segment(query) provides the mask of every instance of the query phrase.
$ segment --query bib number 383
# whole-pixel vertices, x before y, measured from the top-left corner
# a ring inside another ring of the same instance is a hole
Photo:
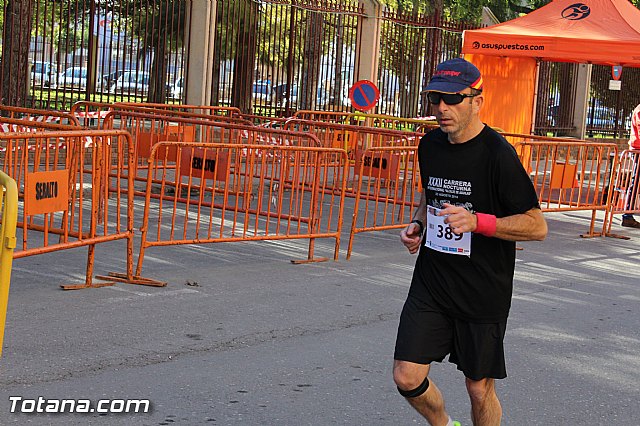
[[[440,210],[434,207],[427,206],[427,233],[425,241],[426,246],[434,250],[445,253],[460,255],[470,256],[471,252],[471,233],[469,232],[457,235],[453,231],[449,225],[444,222],[446,216],[439,216],[437,215]]]

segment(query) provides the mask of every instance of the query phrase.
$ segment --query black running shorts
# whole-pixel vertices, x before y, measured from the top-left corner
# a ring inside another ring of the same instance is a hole
[[[467,378],[474,380],[486,378],[502,379],[506,377],[503,341],[506,329],[506,320],[498,323],[471,323],[448,316],[410,295],[405,303],[401,314],[394,355],[394,359],[429,365],[433,361],[440,362],[449,354],[449,361],[457,365]]]

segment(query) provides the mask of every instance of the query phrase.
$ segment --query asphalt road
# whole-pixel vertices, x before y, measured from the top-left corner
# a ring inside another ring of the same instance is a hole
[[[103,425],[400,425],[425,424],[396,392],[390,373],[397,321],[408,287],[415,258],[404,250],[395,231],[357,235],[352,259],[302,265],[293,265],[288,260],[306,257],[306,241],[211,244],[148,249],[143,275],[169,282],[165,288],[124,285],[67,292],[59,289],[59,284],[79,281],[83,275],[86,250],[82,249],[16,260],[14,264],[0,376],[0,424]],[[613,229],[634,237],[630,240],[578,237],[588,229],[588,214],[547,214],[551,234],[545,242],[519,243],[514,300],[506,338],[508,378],[497,384],[504,409],[504,425],[640,425],[640,267],[640,230]],[[84,414],[10,413],[12,396],[27,399],[150,399],[150,413],[126,414],[88,413]],[[447,362],[433,366],[432,375],[443,392],[451,416],[470,426],[469,405],[461,373]],[[121,242],[99,246],[95,273],[124,270]],[[317,254],[331,256],[331,242],[317,242]]]

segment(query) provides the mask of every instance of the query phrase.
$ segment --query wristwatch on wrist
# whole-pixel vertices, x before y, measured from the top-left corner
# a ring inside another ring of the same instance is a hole
[[[420,235],[422,235],[424,230],[424,225],[421,220],[415,219],[410,222],[411,223],[415,223],[419,225],[420,231]]]

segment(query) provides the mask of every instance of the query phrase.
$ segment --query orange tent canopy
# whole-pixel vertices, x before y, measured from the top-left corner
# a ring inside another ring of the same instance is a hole
[[[640,11],[627,0],[555,0],[545,6],[519,18],[482,29],[464,31],[462,52],[466,54],[514,57],[533,57],[541,60],[631,66],[640,67]]]

